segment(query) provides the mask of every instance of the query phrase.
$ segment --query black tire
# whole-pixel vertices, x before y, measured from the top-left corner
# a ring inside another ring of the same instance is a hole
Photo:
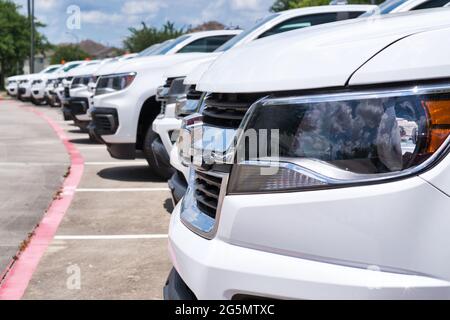
[[[159,139],[159,135],[153,131],[151,126],[149,126],[144,140],[143,151],[145,157],[149,165],[152,172],[157,176],[165,180],[169,180],[171,178],[175,171],[170,165],[170,161],[161,161],[161,158],[167,157],[167,155],[156,155],[154,152],[153,144]]]
[[[32,97],[31,100],[31,101],[34,105],[39,106],[42,104],[39,100],[36,100],[36,99]]]

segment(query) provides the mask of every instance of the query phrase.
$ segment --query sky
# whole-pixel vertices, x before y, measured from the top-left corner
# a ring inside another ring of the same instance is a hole
[[[39,31],[45,34],[52,43],[60,43],[75,42],[90,39],[108,45],[122,47],[122,40],[129,34],[128,27],[138,27],[142,21],[151,26],[160,27],[167,21],[173,21],[177,27],[183,27],[194,26],[210,20],[216,20],[226,25],[239,26],[243,28],[252,26],[255,22],[269,13],[269,9],[275,0],[109,0],[105,1],[87,0],[35,0],[35,14],[38,20],[48,25]],[[20,10],[26,14],[26,0],[12,0],[24,7]],[[75,15],[79,7],[80,16]]]

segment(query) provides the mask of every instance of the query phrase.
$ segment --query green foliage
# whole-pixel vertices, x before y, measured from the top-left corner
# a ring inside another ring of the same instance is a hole
[[[90,56],[77,45],[71,44],[67,44],[69,45],[60,45],[56,47],[53,55],[51,61],[52,64],[58,64],[62,62],[63,61],[67,62],[80,60],[84,60],[88,58]]]
[[[306,7],[315,6],[328,5],[332,0],[276,0],[272,7],[271,6],[271,11],[276,12],[292,9]],[[348,0],[348,4],[372,4],[372,0]],[[377,4],[381,3],[384,0],[374,0],[374,3]]]
[[[28,58],[30,51],[30,35],[31,31],[29,19],[19,13],[20,6],[9,0],[0,0],[0,59],[1,75],[0,82],[3,83],[3,77],[22,73],[23,63],[26,58]],[[45,36],[36,31],[35,34],[35,43],[36,53],[43,53],[51,47]],[[36,28],[45,27],[42,23],[36,22]]]
[[[167,22],[162,28],[158,29],[154,27],[149,27],[142,21],[142,28],[139,29],[135,28],[129,28],[131,35],[127,37],[124,41],[124,46],[127,51],[132,52],[139,52],[155,44],[160,43],[167,40],[175,38],[185,33],[184,28],[177,29],[174,24],[175,23]]]

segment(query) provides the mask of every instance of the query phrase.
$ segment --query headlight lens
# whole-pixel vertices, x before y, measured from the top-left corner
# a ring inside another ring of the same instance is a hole
[[[377,183],[409,176],[427,168],[430,163],[434,162],[448,145],[450,130],[450,86],[426,86],[406,89],[353,93],[292,98],[265,99],[254,105],[244,121],[245,135],[241,136],[237,151],[237,163],[233,168],[229,186],[229,194],[247,193],[295,191],[310,189],[329,188],[368,183]],[[251,150],[251,146],[258,146],[256,152]]]
[[[95,95],[101,95],[109,93],[117,92],[125,89],[129,87],[133,82],[136,76],[136,73],[125,73],[123,74],[118,74],[106,76],[103,76],[99,78],[96,86]]]
[[[71,84],[71,89],[81,88],[86,87],[88,87],[89,83],[94,82],[95,82],[95,77],[91,75],[86,75],[84,76],[74,77]]]
[[[199,102],[199,100],[194,100],[188,99],[185,97],[181,97],[176,100],[176,104],[175,113],[178,118],[183,118],[190,115],[194,113],[198,110]]]
[[[160,101],[168,103],[166,104],[171,104],[175,103],[178,98],[185,98],[187,93],[190,86],[184,84],[185,77],[180,77],[178,78],[168,78],[165,85],[158,88],[157,93],[157,100]]]

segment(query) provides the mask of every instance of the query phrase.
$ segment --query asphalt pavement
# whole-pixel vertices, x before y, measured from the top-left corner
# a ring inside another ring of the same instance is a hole
[[[167,248],[167,232],[172,206],[166,183],[151,175],[143,158],[132,161],[121,161],[112,159],[107,152],[105,146],[92,143],[86,134],[82,133],[69,122],[63,122],[60,110],[41,106],[35,108],[50,118],[63,129],[73,145],[80,151],[85,163],[83,177],[75,192],[75,196],[58,229],[55,237],[40,261],[25,293],[24,299],[161,299],[163,286],[171,268]],[[60,186],[70,165],[70,160],[63,145],[48,124],[17,101],[0,101],[0,192],[0,274],[22,242],[39,222]]]

